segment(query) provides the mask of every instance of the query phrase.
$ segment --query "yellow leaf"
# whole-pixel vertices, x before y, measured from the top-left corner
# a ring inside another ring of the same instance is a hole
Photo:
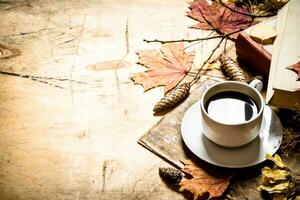
[[[275,155],[273,158],[272,155],[268,154],[266,156],[267,159],[273,161],[277,167],[278,166],[280,168],[287,168],[287,166],[283,164],[283,163],[280,156],[276,154]]]
[[[291,181],[287,181],[279,184],[267,186],[268,185],[261,185],[257,188],[260,190],[263,190],[268,192],[271,193],[282,193],[288,190],[288,189],[290,182]]]
[[[272,44],[274,41],[277,35],[277,34],[276,30],[269,26],[264,24],[260,24],[251,29],[250,34],[251,38],[257,42],[263,44]]]
[[[273,168],[266,166],[262,169],[262,173],[259,186],[257,189],[261,191],[265,191],[269,193],[270,194],[275,194],[273,200],[286,200],[288,196],[292,196],[295,191],[295,185],[292,178],[290,174],[290,172],[286,165],[284,165],[281,159],[277,154],[273,157],[269,153],[265,156],[270,160],[274,162],[274,164]]]
[[[264,167],[262,170],[262,176],[267,179],[276,181],[277,180],[286,180],[289,175],[290,175],[289,171],[285,170],[279,169],[274,170],[268,167]]]

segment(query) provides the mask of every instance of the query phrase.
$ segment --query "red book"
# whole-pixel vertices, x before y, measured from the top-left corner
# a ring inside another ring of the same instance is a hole
[[[236,52],[239,60],[251,69],[258,75],[262,75],[265,79],[266,80],[268,80],[269,73],[271,62],[271,57],[272,57],[269,51],[265,49],[263,45],[259,44],[252,39],[246,32],[241,32],[238,36],[235,44],[236,48]]]

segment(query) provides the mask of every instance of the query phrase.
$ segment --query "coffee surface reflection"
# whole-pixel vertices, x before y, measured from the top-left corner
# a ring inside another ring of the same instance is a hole
[[[254,101],[248,96],[242,93],[238,92],[227,91],[225,92],[221,92],[216,94],[209,98],[205,106],[206,111],[211,118],[218,122],[226,124],[238,124],[246,122],[250,120],[256,116],[258,112],[258,109]]]

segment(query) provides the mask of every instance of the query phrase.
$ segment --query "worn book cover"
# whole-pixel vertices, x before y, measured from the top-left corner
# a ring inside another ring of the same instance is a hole
[[[270,67],[271,63],[273,44],[271,43],[264,44],[255,41],[250,37],[251,30],[255,29],[262,24],[263,24],[274,29],[276,29],[277,17],[275,16],[254,26],[251,27],[244,31],[239,34],[235,43],[236,48],[236,52],[238,60],[245,64],[248,68],[255,72],[257,75],[261,75],[266,79],[264,80],[268,80]]]
[[[288,4],[283,8],[282,8],[278,14],[277,25],[277,32],[278,34],[273,47],[271,65],[268,84],[267,95],[266,100],[268,104],[275,106],[289,108],[296,108],[300,109],[300,83],[297,73],[287,68],[292,65],[300,61],[300,29],[296,27],[300,25],[300,0],[290,0]]]

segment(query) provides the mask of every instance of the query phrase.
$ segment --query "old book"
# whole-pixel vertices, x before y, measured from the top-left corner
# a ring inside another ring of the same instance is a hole
[[[241,61],[258,75],[262,75],[267,81],[268,79],[271,62],[272,55],[272,49],[273,45],[271,44],[260,44],[253,40],[249,35],[252,29],[256,28],[258,26],[262,23],[275,29],[276,29],[276,27],[277,17],[273,17],[269,19],[256,25],[251,27],[244,31],[239,34],[235,43],[236,51],[237,56],[239,61]]]
[[[278,15],[277,24],[277,30],[278,34],[274,44],[272,55],[271,65],[268,84],[266,100],[268,104],[275,106],[287,108],[295,108],[300,109],[300,81],[297,80],[298,75],[294,72],[286,68],[296,63],[300,60],[300,30],[298,26],[300,25],[300,0],[290,0],[288,4],[283,8],[279,11]]]

